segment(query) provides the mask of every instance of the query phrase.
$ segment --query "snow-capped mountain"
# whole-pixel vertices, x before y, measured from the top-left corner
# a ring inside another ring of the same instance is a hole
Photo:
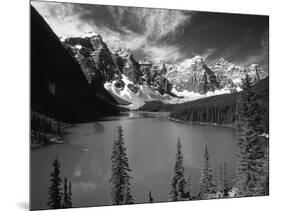
[[[257,81],[267,76],[267,73],[261,69],[259,65],[252,65],[246,68],[235,65],[222,58],[218,60],[215,64],[208,66],[200,55],[177,64],[167,64],[163,61],[153,64],[148,57],[138,61],[135,59],[133,54],[130,50],[125,48],[115,51],[109,48],[103,40],[101,35],[93,32],[83,34],[79,37],[61,38],[62,44],[78,62],[88,82],[94,90],[103,85],[108,91],[117,96],[132,103],[131,107],[135,108],[142,105],[145,101],[158,100],[168,103],[177,103],[196,99],[212,95],[225,93],[229,93],[240,90],[241,80],[247,73]]]
[[[201,94],[205,94],[209,91],[214,91],[220,88],[217,80],[215,75],[205,63],[203,58],[198,55],[191,59],[188,59],[177,65],[173,65],[168,68],[167,77],[170,82],[174,85],[175,89],[179,92],[186,90],[190,92],[200,93]]]
[[[181,63],[177,65],[170,65],[168,68],[167,78],[169,79],[174,86],[178,94],[179,93],[185,91],[192,91],[197,93],[206,94],[209,92],[219,92],[228,93],[242,90],[241,89],[242,82],[241,79],[245,78],[246,73],[256,82],[266,77],[268,73],[262,69],[258,64],[253,64],[248,67],[242,67],[231,63],[222,58],[221,58],[211,66],[206,65],[203,58],[199,56],[195,56],[194,58],[188,59]]]
[[[136,61],[132,53],[129,49],[121,49],[114,51],[108,47],[100,35],[92,32],[84,34],[80,37],[62,38],[61,41],[63,45],[76,60],[78,61],[85,76],[94,89],[98,87],[97,84],[103,84],[105,88],[112,93],[132,103],[132,107],[141,106],[146,100],[170,100],[177,97],[171,93],[172,86],[164,76],[165,71],[165,67],[164,63],[152,67],[152,63],[148,62],[144,63]]]
[[[222,87],[227,88],[233,91],[237,90],[236,91],[241,89],[241,85],[242,85],[241,79],[245,78],[246,73],[256,82],[258,82],[268,76],[268,73],[262,69],[259,65],[255,64],[253,64],[247,67],[244,67],[233,64],[227,61],[223,58],[220,58],[215,64],[210,67],[216,75]]]

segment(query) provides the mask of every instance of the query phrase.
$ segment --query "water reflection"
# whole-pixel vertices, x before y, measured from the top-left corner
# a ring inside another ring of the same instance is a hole
[[[169,112],[143,112],[135,111],[132,111],[128,112],[121,112],[119,116],[111,116],[102,118],[102,121],[122,120],[134,119],[147,118],[168,118],[169,114]]]

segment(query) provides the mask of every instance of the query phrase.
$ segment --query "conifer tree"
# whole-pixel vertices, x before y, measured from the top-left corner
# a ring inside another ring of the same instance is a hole
[[[111,194],[112,204],[117,205],[123,204],[126,203],[133,203],[133,198],[131,194],[130,187],[130,182],[129,182],[131,178],[130,174],[131,170],[129,167],[128,159],[126,153],[126,149],[123,136],[123,131],[121,126],[120,126],[118,127],[117,128],[117,136],[114,140],[113,148],[111,157],[112,165],[112,173],[110,178],[111,188]]]
[[[171,201],[176,201],[183,200],[187,198],[187,182],[184,174],[183,157],[181,149],[182,147],[181,143],[180,138],[178,138],[177,147],[176,158],[176,162],[174,168],[174,175],[172,179],[171,185],[170,198]]]
[[[134,202],[133,197],[131,193],[130,186],[129,178],[127,176],[125,184],[125,188],[124,193],[125,191],[124,196],[124,204],[133,204]]]
[[[236,132],[238,135],[237,141],[238,147],[238,159],[236,169],[236,183],[235,185],[238,189],[238,195],[241,196],[245,196],[248,191],[247,183],[248,179],[248,175],[247,173],[248,167],[247,156],[248,158],[247,152],[248,154],[247,149],[246,142],[245,138],[247,130],[247,118],[246,120],[247,107],[246,103],[243,99],[242,93],[239,93],[237,97],[235,118]]]
[[[206,194],[211,194],[216,192],[216,188],[213,175],[213,171],[210,164],[209,155],[207,145],[205,145],[205,148],[203,158],[203,163],[202,163],[200,179],[199,184],[199,191],[202,197],[204,198]]]
[[[152,203],[154,202],[154,200],[152,196],[151,190],[149,190],[149,202]]]
[[[264,130],[261,117],[260,109],[259,105],[257,101],[256,93],[252,91],[252,82],[250,77],[246,73],[246,77],[243,81],[243,91],[238,97],[237,101],[236,124],[236,128],[238,136],[238,143],[239,149],[237,166],[236,173],[236,185],[238,189],[238,196],[246,196],[263,195],[262,189],[263,188],[259,187],[262,183],[264,177],[262,173],[264,169],[265,158],[265,152],[262,148],[263,137],[260,136]]]
[[[62,208],[61,203],[62,198],[61,187],[62,180],[60,176],[60,164],[57,158],[56,157],[53,163],[53,171],[50,176],[52,177],[50,179],[51,185],[49,188],[49,197],[48,202],[47,204],[50,209],[58,209]]]
[[[63,208],[67,208],[68,206],[68,198],[69,200],[68,193],[68,184],[66,176],[64,179],[63,192],[63,205],[62,203]]]
[[[71,196],[72,192],[71,194],[71,185],[70,181],[68,184],[68,181],[66,177],[65,177],[64,181],[63,192],[63,202],[62,207],[65,208],[70,208],[72,207]]]
[[[72,208],[72,186],[71,182],[69,182],[68,187],[68,193],[69,201],[68,199],[69,206],[67,207]]]

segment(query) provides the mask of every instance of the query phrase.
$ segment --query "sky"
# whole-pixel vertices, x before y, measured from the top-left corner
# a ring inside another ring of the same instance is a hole
[[[32,1],[31,3],[35,8],[43,17],[57,35],[57,36],[74,37],[80,36],[86,32],[95,32],[101,34],[104,41],[111,49],[116,50],[120,48],[129,48],[137,59],[148,58],[155,63],[163,60],[168,63],[178,63],[198,55],[202,56],[208,64],[212,64],[220,58],[224,58],[228,61],[243,66],[248,66],[254,63],[259,64],[265,69],[268,69],[268,50],[269,20],[268,16],[234,14],[205,12],[181,10],[158,9],[114,6],[65,3]]]

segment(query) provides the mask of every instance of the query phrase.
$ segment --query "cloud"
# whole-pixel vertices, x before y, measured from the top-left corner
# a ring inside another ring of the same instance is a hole
[[[44,18],[50,26],[55,33],[59,36],[66,36],[66,37],[79,35],[83,32],[90,31],[92,31],[94,27],[94,24],[89,25],[91,24],[84,22],[80,22],[81,13],[74,13],[74,9],[75,5],[73,4],[68,4],[52,2],[42,2],[32,1],[31,3],[36,9]]]
[[[201,55],[204,60],[208,59],[210,56],[214,55],[217,51],[217,49],[215,48],[209,48],[205,50]]]
[[[180,28],[188,25],[191,21],[193,13],[192,12],[173,10],[141,8],[119,7],[108,6],[86,5],[82,6],[79,4],[44,2],[32,2],[32,4],[44,18],[53,30],[58,36],[79,36],[84,33],[89,31],[93,31],[101,34],[104,40],[111,49],[126,48],[130,48],[133,52],[142,50],[144,54],[152,57],[151,60],[157,61],[164,59],[174,62],[182,57],[179,52],[180,48],[178,46],[161,42],[161,41],[167,37],[171,37],[175,38],[177,34],[181,32]]]
[[[145,54],[147,54],[150,59],[154,62],[159,62],[160,60],[169,61],[177,61],[183,58],[183,55],[180,53],[179,48],[180,47],[172,46],[160,46],[162,47],[154,46],[146,46],[143,50]]]

